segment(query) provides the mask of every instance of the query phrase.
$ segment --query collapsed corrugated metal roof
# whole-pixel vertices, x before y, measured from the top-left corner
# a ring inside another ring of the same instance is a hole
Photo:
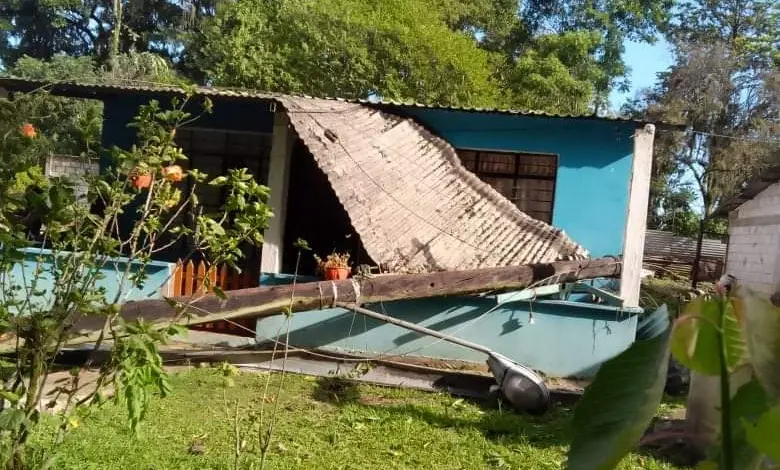
[[[372,259],[388,265],[391,270],[452,270],[513,265],[586,257],[588,253],[560,230],[526,215],[496,191],[462,166],[453,148],[444,140],[434,135],[412,120],[361,104],[332,100],[286,96],[277,98],[287,110],[292,125],[324,173]]]

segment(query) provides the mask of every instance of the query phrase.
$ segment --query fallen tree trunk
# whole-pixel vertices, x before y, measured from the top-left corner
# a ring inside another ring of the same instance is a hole
[[[280,314],[289,307],[293,312],[331,307],[338,302],[365,304],[405,299],[413,299],[522,289],[543,281],[549,284],[596,278],[615,278],[621,274],[621,262],[613,257],[579,261],[565,261],[543,264],[417,274],[381,275],[376,277],[272,286],[264,286],[225,292],[225,299],[212,295],[204,295],[198,298],[182,297],[128,302],[122,306],[121,315],[126,321],[133,321],[140,318],[147,322],[160,323],[168,322],[175,318],[177,310],[172,304],[187,305],[187,314],[180,323],[191,325],[238,318],[256,318]],[[103,329],[105,318],[91,316],[80,319],[73,328],[76,332],[88,334]]]

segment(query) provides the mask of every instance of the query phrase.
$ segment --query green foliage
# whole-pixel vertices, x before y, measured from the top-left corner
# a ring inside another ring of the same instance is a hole
[[[751,362],[756,376],[766,391],[775,399],[780,399],[780,308],[776,307],[767,299],[763,298],[744,287],[740,287],[741,292],[735,303],[737,313],[744,325],[746,341]]]
[[[116,388],[115,400],[126,407],[131,429],[135,433],[145,416],[155,391],[163,398],[170,394],[171,388],[168,377],[163,368],[162,360],[157,350],[157,345],[165,343],[171,331],[157,329],[141,320],[127,325],[119,319],[118,324],[118,334],[112,351],[111,366],[115,371],[114,380]]]
[[[730,403],[732,439],[734,453],[735,469],[755,469],[760,462],[761,454],[747,440],[746,427],[756,423],[761,416],[769,409],[770,400],[763,388],[755,379],[741,386],[732,399]],[[721,460],[720,449],[715,449],[715,454],[711,460],[716,461]]]
[[[10,430],[11,455],[0,455],[15,469],[25,468],[24,447],[31,429],[36,425],[43,384],[58,351],[76,334],[72,325],[84,314],[106,319],[95,349],[109,338],[114,343],[110,361],[101,369],[96,383],[86,386],[78,382],[78,369],[69,382],[57,388],[57,396],[67,397],[61,432],[74,427],[65,421],[70,412],[88,404],[100,404],[107,385],[113,385],[116,400],[124,405],[133,431],[145,417],[153,396],[169,394],[170,387],[156,346],[182,330],[174,325],[186,314],[187,305],[176,305],[173,326],[123,322],[120,315],[121,305],[133,290],[144,288],[147,264],[163,249],[186,238],[193,250],[186,258],[198,253],[214,264],[235,264],[241,256],[240,243],[259,244],[271,213],[267,206],[268,188],[258,184],[242,169],[210,180],[209,184],[222,188],[226,196],[225,203],[214,213],[203,213],[194,195],[199,183],[209,182],[208,176],[193,170],[189,177],[176,165],[187,158],[173,140],[177,126],[194,118],[184,111],[188,101],[173,100],[172,109],[164,109],[155,101],[141,107],[131,126],[136,130],[137,144],[129,149],[113,148],[111,166],[98,176],[86,177],[87,199],[77,201],[72,182],[58,178],[42,179],[40,166],[52,145],[45,133],[28,123],[34,120],[24,114],[27,102],[40,98],[31,94],[0,101],[0,129],[7,129],[0,150],[4,165],[0,165],[0,336],[16,335],[20,341],[3,344],[14,346],[19,362],[9,365],[2,388],[7,404],[0,417]],[[21,249],[33,246],[29,236],[37,236],[51,252],[32,261],[33,269],[22,277],[11,271],[23,261]],[[110,298],[99,284],[105,270],[114,270],[117,292]],[[198,214],[191,225],[182,223],[182,213]],[[149,185],[135,184],[139,173],[149,176]],[[185,187],[180,181],[187,176],[192,182]],[[114,263],[117,257],[126,257],[128,262]]]
[[[603,71],[594,60],[593,55],[600,42],[599,33],[587,31],[574,31],[555,35],[544,35],[534,40],[534,45],[511,63],[506,85],[509,91],[509,102],[522,109],[530,109],[573,114],[587,113],[593,99],[594,83],[604,78]]]
[[[671,350],[677,360],[686,367],[705,375],[716,376],[720,374],[721,368],[719,356],[713,355],[711,351],[717,351],[722,337],[726,351],[727,369],[732,372],[742,361],[745,354],[745,345],[741,337],[741,333],[733,306],[731,302],[723,302],[707,301],[702,298],[698,298],[692,302],[688,304],[682,316],[676,321],[671,342]]]
[[[746,437],[747,441],[759,451],[775,461],[780,461],[780,442],[777,438],[780,427],[780,405],[776,405],[761,416],[755,426],[747,424],[745,425]]]
[[[26,55],[41,59],[53,59],[59,55],[91,57],[110,76],[123,79],[171,81],[171,63],[187,77],[202,82],[253,87],[264,90],[362,98],[374,94],[393,99],[409,99],[446,104],[509,106],[556,112],[581,112],[592,108],[603,111],[610,88],[627,86],[623,79],[627,71],[622,57],[624,40],[651,41],[667,21],[671,0],[567,0],[518,2],[514,0],[372,0],[368,1],[258,0],[231,2],[215,0],[46,0],[12,0],[0,10],[7,22],[0,27],[0,59],[11,66]]]
[[[569,451],[566,468],[580,470],[596,469],[601,470],[614,468],[629,453],[646,429],[654,415],[662,397],[665,384],[669,353],[669,342],[668,311],[663,307],[653,315],[658,317],[663,326],[649,339],[635,341],[626,351],[603,364],[577,406],[573,422],[574,438]]]
[[[727,470],[760,468],[766,456],[778,461],[780,454],[777,437],[780,432],[780,411],[777,392],[778,364],[780,360],[780,309],[741,286],[734,286],[735,296],[694,301],[673,326],[671,351],[676,359],[699,374],[720,376],[721,415],[720,444],[711,452],[714,459],[698,467]],[[636,410],[657,406],[660,398],[650,397],[643,380],[654,377],[655,371],[642,369],[644,379],[635,379],[637,387],[626,386],[622,395],[614,389],[617,373],[600,373],[585,393],[590,400],[579,405],[575,416],[579,416],[575,442],[569,454],[571,468],[590,468],[613,469],[629,447],[635,445],[647,423],[646,413],[625,413],[619,416],[624,420],[615,426],[622,430],[636,430],[624,440],[607,441],[597,452],[582,443],[610,439],[614,434],[603,436],[604,430],[587,423],[619,422],[617,410]],[[729,388],[731,371],[738,365],[752,368],[756,378],[741,387],[732,398]],[[633,346],[606,364],[624,363],[637,354]],[[658,363],[658,370],[665,371],[666,360]],[[745,354],[742,338],[746,338],[748,354]],[[635,370],[629,369],[623,374],[631,374]]]
[[[385,468],[447,470],[455,468],[482,470],[495,468],[499,458],[508,463],[507,469],[549,470],[561,468],[570,436],[571,409],[566,405],[555,406],[546,415],[538,417],[487,408],[466,399],[455,408],[450,395],[403,388],[375,386],[361,382],[343,384],[349,388],[337,404],[320,389],[336,379],[286,374],[275,440],[270,449],[266,468],[277,470],[332,469],[343,467],[358,469],[381,469]],[[168,399],[154,398],[145,423],[136,438],[129,438],[121,423],[126,410],[111,403],[93,413],[88,420],[68,434],[52,468],[67,470],[98,468],[102,470],[149,469],[233,469],[235,460],[234,407],[229,421],[220,416],[226,399],[229,404],[240,403],[240,427],[246,429],[263,402],[266,375],[271,375],[271,387],[275,389],[282,377],[277,373],[268,374],[247,370],[233,377],[236,386],[224,388],[225,377],[220,368],[198,368],[171,374],[173,393]],[[620,470],[678,470],[662,460],[632,452],[620,466]],[[244,458],[239,469],[258,468],[258,441],[242,432]],[[31,439],[30,452],[35,456],[48,445],[52,422],[46,421]],[[193,440],[201,441],[205,453],[192,452]],[[340,392],[329,387],[325,392]]]
[[[246,2],[221,4],[214,19],[203,26],[203,35],[198,37],[192,52],[195,63],[219,84],[285,92],[302,92],[319,96],[368,97],[369,93],[377,93],[386,98],[395,99],[413,98],[420,101],[450,104],[490,104],[496,101],[497,86],[492,77],[489,54],[477,47],[472,38],[448,28],[437,10],[427,3],[416,0],[392,0],[370,3],[359,1],[293,1],[251,0]]]
[[[657,31],[665,27],[674,2],[670,0],[533,0],[523,3],[522,15],[526,20],[528,30],[534,33],[540,31],[553,32],[559,34],[570,32],[586,32],[596,36],[597,41],[594,45],[590,61],[580,63],[598,67],[599,74],[593,76],[593,88],[597,95],[596,104],[597,109],[604,109],[609,89],[616,88],[627,89],[628,85],[624,79],[627,69],[622,56],[625,40],[654,42]]]

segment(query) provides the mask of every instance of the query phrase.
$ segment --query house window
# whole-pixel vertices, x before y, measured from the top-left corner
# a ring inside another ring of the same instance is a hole
[[[227,131],[214,129],[192,128],[184,128],[177,131],[176,140],[189,160],[183,164],[188,168],[195,168],[209,175],[210,178],[227,174],[228,169],[247,168],[259,183],[266,185],[270,158],[271,140],[271,134]],[[218,209],[222,204],[224,196],[219,188],[201,184],[198,189],[198,195],[200,202],[207,211]]]
[[[458,149],[457,152],[464,166],[516,205],[521,211],[534,218],[548,223],[552,222],[555,185],[558,163],[557,155],[502,152]]]

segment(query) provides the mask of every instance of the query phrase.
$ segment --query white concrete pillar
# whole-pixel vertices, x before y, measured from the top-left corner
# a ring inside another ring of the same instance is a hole
[[[624,232],[623,257],[622,273],[620,283],[620,296],[623,300],[626,307],[637,307],[639,303],[644,248],[646,231],[652,163],[655,126],[647,123],[642,129],[637,129],[634,138],[634,147],[628,206],[627,220]]]
[[[277,109],[274,116],[274,121],[268,178],[268,185],[270,189],[269,203],[274,215],[269,222],[269,227],[265,230],[261,258],[261,273],[280,273],[284,246],[284,230],[286,218],[287,200],[292,148],[295,136],[290,126],[289,118],[284,111]]]

